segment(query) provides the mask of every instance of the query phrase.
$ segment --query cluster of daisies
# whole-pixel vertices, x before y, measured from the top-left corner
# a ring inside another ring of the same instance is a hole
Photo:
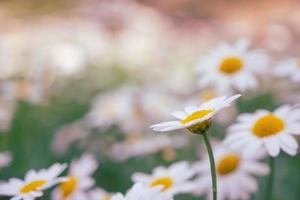
[[[99,94],[92,103],[91,110],[81,119],[71,124],[67,124],[56,134],[56,138],[53,142],[53,149],[62,153],[67,150],[69,145],[75,141],[85,139],[92,129],[98,129],[102,132],[108,131],[110,126],[116,125],[120,128],[121,132],[125,134],[124,140],[116,142],[110,146],[109,152],[110,156],[116,160],[123,161],[133,157],[149,155],[168,149],[174,149],[183,148],[189,143],[174,136],[164,135],[164,142],[158,143],[160,136],[158,136],[148,129],[148,125],[167,118],[166,113],[170,113],[172,108],[178,108],[189,105],[193,105],[205,102],[215,97],[240,93],[246,98],[250,95],[260,94],[269,91],[281,102],[286,102],[293,103],[300,99],[296,88],[289,81],[299,83],[297,77],[300,73],[299,60],[296,58],[288,58],[282,61],[272,61],[266,52],[262,49],[254,49],[250,48],[250,43],[246,40],[240,40],[233,44],[225,43],[220,43],[207,54],[200,58],[194,70],[186,69],[178,72],[176,66],[170,71],[159,70],[161,74],[168,74],[168,76],[163,78],[163,85],[158,85],[152,81],[149,85],[146,75],[140,74],[145,79],[141,86],[130,83],[113,90]],[[223,113],[217,116],[215,120],[227,126],[234,121],[238,112],[235,107],[230,107]],[[282,90],[281,80],[290,85]],[[199,92],[199,96],[194,94]],[[151,141],[147,138],[153,138]],[[197,73],[197,77],[193,76]]]
[[[260,161],[269,156],[271,161],[280,154],[280,150],[291,156],[297,155],[298,145],[295,135],[299,135],[300,117],[300,109],[297,105],[293,106],[285,104],[272,111],[261,109],[256,110],[254,113],[242,113],[236,117],[236,122],[229,126],[226,131],[226,138],[220,143],[212,145],[215,156],[217,179],[217,187],[212,187],[214,180],[212,172],[212,181],[210,174],[212,165],[211,161],[207,155],[203,155],[203,160],[193,166],[197,176],[196,180],[197,190],[193,193],[200,194],[207,192],[208,199],[217,198],[212,196],[217,188],[219,188],[217,199],[249,199],[249,194],[258,191],[258,186],[254,176],[268,175],[270,169],[267,165]],[[199,83],[200,87],[212,87],[220,93],[227,94],[231,94],[237,91],[242,93],[247,90],[256,89],[259,85],[259,80],[257,75],[269,72],[268,65],[268,57],[260,50],[248,50],[249,43],[243,40],[238,42],[234,45],[223,43],[216,48],[207,56],[200,60],[198,68],[201,77]],[[155,131],[163,132],[181,129],[186,129],[193,133],[200,134],[206,134],[216,113],[229,106],[231,102],[240,97],[240,95],[234,95],[228,98],[224,97],[214,98],[201,104],[200,106],[188,106],[182,111],[176,111],[171,113],[177,120],[156,124],[150,127]],[[300,69],[299,61],[290,59],[288,61],[284,61],[276,67],[274,75],[286,76],[290,76],[293,81],[298,81],[297,77]],[[274,170],[273,165],[270,170]]]
[[[12,200],[31,200],[41,197],[48,188],[56,187],[51,194],[52,200],[82,200],[86,199],[117,200],[172,200],[176,195],[188,193],[198,196],[205,195],[212,200],[212,187],[210,159],[206,152],[201,149],[201,159],[193,163],[182,161],[174,163],[168,167],[160,166],[154,168],[151,174],[137,172],[132,175],[133,185],[125,195],[118,193],[110,193],[101,188],[96,187],[92,175],[98,167],[97,161],[92,155],[86,154],[79,159],[72,161],[66,176],[60,176],[67,167],[65,164],[55,164],[48,169],[38,171],[32,170],[27,173],[24,180],[14,178],[0,184],[0,195],[12,196]],[[223,141],[212,140],[212,147],[216,168],[218,195],[218,200],[232,199],[247,200],[251,194],[257,192],[259,188],[256,177],[269,175],[271,168],[263,161],[268,157],[274,159],[282,151],[291,156],[296,156],[298,149],[298,145],[295,135],[299,135],[300,117],[300,107],[285,104],[272,111],[259,109],[252,113],[243,113],[234,118],[235,122],[228,126],[225,137]],[[208,134],[210,138],[209,129],[214,121],[220,120],[217,115],[225,109],[230,110],[232,103],[241,97],[240,93],[244,94],[245,91],[257,89],[260,85],[259,74],[270,73],[268,56],[261,50],[249,50],[249,42],[242,40],[233,45],[223,43],[218,46],[207,56],[200,60],[197,68],[200,76],[199,85],[203,88],[210,88],[209,93],[203,93],[200,98],[202,102],[199,106],[192,106],[200,99],[188,101],[189,105],[182,111],[170,112],[176,120],[156,124],[151,126],[154,131],[163,132],[178,130],[183,131],[187,130],[197,134]],[[158,117],[165,118],[170,108],[179,104],[167,95],[158,92],[141,95],[141,91],[134,87],[120,89],[114,93],[105,94],[96,98],[90,112],[81,120],[74,123],[69,127],[62,129],[56,140],[58,142],[65,141],[70,142],[74,139],[83,139],[92,128],[107,129],[114,124],[118,124],[121,130],[129,134],[125,142],[113,145],[112,154],[117,160],[124,160],[130,157],[150,154],[160,149],[185,147],[190,142],[183,137],[158,135],[146,137],[139,135],[146,130],[146,124],[153,123]],[[290,76],[292,81],[299,81],[300,67],[298,59],[290,59],[278,64],[273,72],[274,76]],[[67,145],[64,143],[56,143],[55,150]],[[75,137],[67,138],[65,133],[70,133],[69,128]],[[230,117],[227,113],[225,118]],[[156,97],[160,97],[158,102]]]
[[[254,177],[268,174],[270,170],[268,166],[260,161],[269,155],[272,158],[277,157],[281,150],[291,156],[297,155],[298,144],[294,136],[299,134],[300,118],[300,109],[295,106],[284,105],[271,112],[271,111],[260,109],[253,113],[244,113],[238,116],[236,123],[228,127],[226,136],[222,143],[214,142],[213,149],[215,153],[216,170],[219,190],[218,195],[218,199],[222,200],[227,199],[249,199],[249,195],[258,190],[258,185]],[[192,132],[198,134],[204,134],[207,130],[207,126],[209,126],[215,114],[229,106],[231,102],[240,97],[240,95],[235,95],[228,98],[225,97],[215,98],[198,106],[192,106],[186,107],[184,111],[176,111],[171,114],[178,120],[156,124],[151,127],[156,131],[162,132],[180,129],[187,129]],[[212,186],[210,163],[207,155],[205,153],[202,160],[192,166],[190,172],[196,174],[196,178],[193,182],[181,187],[180,190],[190,190],[191,193],[202,195],[204,192],[211,199]],[[168,184],[173,183],[166,175],[159,181]],[[176,174],[183,178],[183,173],[177,172]],[[184,169],[186,175],[188,169]]]
[[[98,199],[109,195],[103,189],[94,187],[95,182],[92,177],[92,175],[98,166],[97,162],[94,156],[88,154],[84,154],[81,158],[72,161],[66,176],[60,176],[66,170],[67,166],[66,164],[61,164],[57,163],[53,165],[47,169],[35,170],[31,170],[26,173],[24,180],[16,178],[12,178],[6,183],[2,182],[0,185],[0,194],[6,196],[12,196],[11,200],[12,199],[17,200],[25,199],[23,200],[31,200],[43,196],[46,190],[55,186],[57,186],[53,191],[51,196],[53,200],[68,199]],[[100,197],[96,198],[96,193]]]
[[[188,193],[196,195],[211,195],[211,185],[209,160],[205,153],[200,161],[193,163],[182,161],[175,163],[168,167],[159,166],[154,169],[152,174],[136,173],[132,174],[132,181],[135,183],[125,196],[119,193],[115,194],[111,194],[100,188],[93,188],[95,183],[92,176],[98,165],[95,159],[92,155],[84,155],[78,160],[74,160],[71,164],[66,176],[61,177],[60,175],[66,168],[66,164],[55,164],[48,169],[38,171],[32,170],[27,173],[24,180],[13,178],[7,182],[0,185],[0,195],[13,196],[12,200],[31,200],[43,195],[43,191],[58,184],[60,185],[52,192],[52,200],[91,199],[133,200],[140,199],[171,200],[175,195],[180,194]],[[215,157],[219,191],[218,200],[231,199],[248,199],[250,194],[258,190],[258,185],[255,177],[269,174],[269,167],[260,160],[268,156],[277,157],[281,149],[290,155],[295,155],[297,152],[298,145],[295,139],[292,135],[298,133],[297,128],[300,122],[300,109],[285,105],[272,112],[264,110],[259,110],[252,114],[249,113],[241,115],[237,118],[238,122],[228,128],[228,134],[226,138],[222,143],[214,141],[213,146]],[[229,98],[225,97],[215,98],[202,104],[197,107],[186,107],[184,111],[176,111],[171,114],[179,120],[156,124],[151,127],[156,131],[168,131],[185,128],[195,133],[211,122],[217,113],[229,106],[235,100],[241,95],[235,95]]]

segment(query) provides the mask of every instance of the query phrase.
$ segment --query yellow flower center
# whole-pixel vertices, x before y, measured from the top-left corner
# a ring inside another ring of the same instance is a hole
[[[105,104],[104,109],[100,111],[104,113],[104,115],[105,115],[110,118],[113,118],[116,114],[116,110],[114,104],[112,102],[108,102],[110,103]]]
[[[297,61],[297,66],[300,70],[300,57]]]
[[[205,110],[200,110],[193,113],[186,117],[185,119],[181,120],[181,124],[185,124],[195,120],[198,119],[202,118],[208,114],[209,114],[215,111],[214,109],[207,109]]]
[[[171,161],[175,159],[176,155],[176,154],[175,150],[171,147],[167,147],[162,150],[163,158],[167,161]]]
[[[47,181],[43,180],[36,180],[34,181],[33,181],[29,183],[28,183],[21,188],[20,191],[22,193],[27,193],[38,190],[39,188],[47,183]]]
[[[173,177],[167,176],[163,177],[160,177],[156,179],[151,182],[150,187],[154,187],[160,185],[164,186],[163,187],[162,192],[163,190],[163,192],[168,190],[169,189],[173,186],[174,182],[172,178]]]
[[[240,161],[240,157],[237,155],[233,153],[231,153],[224,156],[218,161],[217,166],[217,171],[219,175],[226,175],[231,173],[237,169],[239,165]]]
[[[21,80],[17,82],[16,91],[16,96],[20,99],[22,100],[27,98],[29,96],[30,90],[30,85],[28,81],[24,80]]]
[[[99,200],[111,200],[111,199],[110,195],[105,195],[104,197]]]
[[[235,73],[239,71],[243,68],[243,63],[242,59],[238,57],[233,56],[231,57],[224,58],[219,67],[219,70],[224,73],[230,75]]]
[[[285,124],[283,120],[273,114],[269,114],[257,120],[252,128],[252,132],[257,136],[262,138],[263,137],[272,136],[270,135],[275,135],[281,131],[285,128]]]
[[[74,176],[70,176],[68,181],[61,183],[60,186],[59,186],[62,192],[63,199],[64,198],[65,198],[69,196],[76,190],[77,186],[78,179]]]

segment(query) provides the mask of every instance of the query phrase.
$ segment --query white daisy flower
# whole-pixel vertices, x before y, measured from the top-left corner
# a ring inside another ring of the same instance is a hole
[[[66,164],[54,164],[48,169],[43,169],[38,171],[30,170],[26,175],[24,180],[16,178],[12,178],[6,183],[2,183],[0,186],[0,195],[7,196],[12,196],[11,200],[32,200],[39,197],[43,196],[43,190],[47,189],[59,183],[68,180],[63,177],[58,177],[65,169],[67,167]]]
[[[148,186],[148,187],[163,186],[160,191],[173,195],[190,192],[193,188],[194,185],[192,184],[191,179],[195,174],[195,172],[191,167],[189,163],[185,161],[181,161],[173,164],[167,168],[162,166],[157,167],[154,169],[152,174],[150,175],[143,173],[134,173],[132,177],[132,180],[136,183],[140,182]]]
[[[145,122],[144,112],[137,100],[138,94],[138,88],[133,86],[125,86],[117,90],[104,94],[102,94],[95,98],[91,111],[86,116],[85,120],[90,127],[95,128],[105,129],[115,124],[119,126],[124,133],[129,133],[139,131]],[[122,113],[128,113],[125,115]]]
[[[258,81],[255,75],[261,72],[265,71],[268,63],[268,57],[262,52],[258,50],[249,50],[249,41],[241,40],[232,45],[225,43],[219,44],[216,48],[212,50],[210,54],[203,57],[199,62],[197,66],[198,71],[200,76],[199,85],[202,88],[213,85],[216,89],[222,92],[229,92],[233,90],[231,89],[236,89],[240,91],[244,91],[248,89],[252,89],[258,87]]]
[[[111,200],[111,194],[107,192],[101,188],[96,188],[88,192],[89,200]]]
[[[173,199],[169,194],[161,192],[162,186],[158,186],[150,188],[140,183],[136,183],[127,193],[125,196],[119,193],[112,196],[111,200],[173,200]]]
[[[274,157],[278,156],[281,148],[285,152],[290,155],[294,155],[297,153],[298,143],[292,135],[299,135],[300,133],[299,129],[300,125],[300,109],[296,109],[288,105],[285,105],[280,107],[273,112],[265,110],[259,110],[252,114],[242,114],[237,118],[238,122],[228,128],[229,134],[225,141],[228,145],[235,149],[241,149],[246,156],[254,154],[262,150],[266,150],[268,154]]]
[[[214,146],[215,159],[216,163],[217,178],[218,182],[218,200],[223,200],[227,199],[234,200],[244,200],[249,199],[249,194],[258,191],[258,186],[257,182],[253,176],[258,176],[267,175],[269,169],[267,165],[262,163],[258,162],[258,157],[244,158],[239,152],[231,150],[223,145],[219,144]],[[212,186],[211,180],[209,160],[206,154],[204,154],[203,160],[195,164],[194,168],[199,174],[195,181],[195,186],[194,193],[198,195],[207,194],[209,199],[211,199],[211,184]]]
[[[92,155],[88,154],[84,154],[80,159],[72,161],[68,174],[69,180],[63,183],[57,188],[55,190],[53,193],[52,198],[54,200],[62,200],[60,199],[69,200],[79,200],[86,199],[87,197],[87,190],[94,186],[94,181],[92,177],[91,177],[94,172],[98,166],[96,159]]]
[[[300,82],[300,59],[298,58],[288,58],[278,63],[276,67],[275,66],[274,74],[280,77],[289,77],[292,81],[296,82]]]
[[[200,127],[201,130],[206,123],[204,122],[209,122],[212,117],[220,111],[225,108],[230,106],[231,102],[232,102],[241,96],[240,94],[236,95],[235,95],[228,98],[224,96],[222,97],[212,99],[209,101],[203,103],[199,106],[190,106],[186,107],[184,112],[182,111],[176,111],[172,113],[173,116],[180,120],[165,122],[153,125],[151,127],[155,131],[163,132],[168,131],[179,129],[187,128],[193,132],[197,131]]]

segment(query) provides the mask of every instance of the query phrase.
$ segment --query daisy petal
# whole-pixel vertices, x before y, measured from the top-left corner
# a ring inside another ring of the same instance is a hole
[[[185,111],[188,115],[193,113],[199,109],[195,106],[187,106],[186,108],[185,106]]]
[[[268,154],[271,155],[273,157],[275,157],[279,155],[280,149],[279,143],[276,139],[276,137],[270,137],[266,139],[265,138],[264,143],[265,144]]]
[[[262,141],[256,139],[252,139],[252,141],[248,143],[248,144],[243,151],[243,155],[246,157],[252,157],[254,154],[255,153],[262,147]]]
[[[288,146],[287,146],[283,143],[281,141],[280,146],[285,153],[291,156],[295,156],[297,153],[297,149],[293,149]]]
[[[150,128],[161,127],[166,127],[178,125],[180,123],[177,121],[170,121],[168,122],[164,122],[160,123],[150,126]]]
[[[277,136],[280,142],[284,143],[284,145],[288,146],[293,149],[297,149],[298,148],[298,144],[295,138],[292,136],[288,134],[282,133],[284,134],[280,134]]]
[[[174,111],[176,112],[172,112],[171,115],[178,119],[182,120],[186,118],[186,114],[184,112],[180,111]]]

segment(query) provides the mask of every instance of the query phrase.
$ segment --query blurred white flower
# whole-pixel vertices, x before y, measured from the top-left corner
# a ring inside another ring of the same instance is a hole
[[[86,137],[89,133],[87,129],[82,121],[76,121],[72,123],[64,126],[58,130],[52,142],[52,150],[56,153],[64,153],[70,146],[72,144],[76,141],[77,141]]]
[[[145,7],[141,7],[133,4],[127,4],[124,12],[124,5],[119,12],[123,12],[124,14],[122,19],[123,23],[122,29],[116,34],[115,41],[115,47],[117,55],[117,58],[122,67],[126,68],[129,71],[144,73],[143,71],[151,72],[155,67],[159,67],[159,63],[163,61],[164,56],[168,50],[167,47],[167,40],[165,32],[166,26],[162,17],[158,14],[152,10]],[[140,15],[137,19],[136,14]]]
[[[267,165],[262,163],[258,162],[259,156],[248,158],[243,157],[239,152],[232,150],[221,144],[218,144],[213,147],[215,156],[216,168],[217,173],[218,193],[218,200],[233,199],[245,200],[249,199],[249,194],[258,191],[258,184],[253,175],[257,176],[267,175],[269,169]],[[209,159],[206,153],[203,153],[203,160],[202,160],[194,164],[194,170],[198,173],[198,177],[195,179],[194,186],[194,194],[200,195],[207,194],[209,199],[213,199],[211,197],[211,184],[212,186],[211,179],[210,170]]]
[[[88,192],[88,200],[111,200],[111,197],[112,195],[101,188],[94,188],[94,189]]]
[[[0,70],[1,68],[0,79],[1,79],[5,80],[14,75],[21,70],[25,66],[22,66],[24,60],[22,57],[22,52],[26,49],[24,43],[26,39],[25,35],[19,32],[18,33],[10,32],[8,33],[10,34],[1,34],[0,41]]]
[[[24,79],[19,79],[21,80],[5,81],[3,82],[0,87],[0,93],[3,98],[7,100],[15,100],[15,101],[19,100],[28,101],[33,103],[37,103],[41,101],[43,98],[45,94],[45,89],[42,82],[37,81],[33,81]]]
[[[37,171],[33,170],[28,171],[26,175],[24,180],[16,178],[12,178],[6,183],[0,184],[0,195],[8,196],[12,196],[12,199],[17,200],[32,200],[42,196],[44,190],[49,188],[59,183],[68,180],[63,177],[58,177],[65,169],[67,166],[64,164],[53,164],[50,168]]]
[[[128,85],[111,92],[104,94],[100,95],[94,100],[91,111],[87,115],[84,120],[86,121],[87,126],[100,128],[103,129],[109,128],[110,126],[115,124],[119,126],[123,132],[128,133],[138,133],[143,132],[146,128],[149,122],[165,118],[169,107],[175,106],[178,103],[173,99],[168,96],[163,94],[159,92],[145,92],[143,88]]]
[[[281,54],[285,51],[289,50],[289,48],[293,48],[294,36],[291,27],[290,28],[287,24],[281,23],[270,23],[272,24],[267,24],[263,25],[261,32],[264,34],[261,37],[261,45],[268,49],[272,51],[279,52],[277,53]]]
[[[164,93],[166,93],[174,95],[183,96],[191,94],[197,89],[197,81],[195,81],[197,77],[196,76],[194,68],[189,66],[188,67],[186,66],[190,64],[182,63],[184,64],[180,63],[180,66],[178,66],[174,65],[179,63],[177,63],[173,64],[172,62],[170,65],[171,66],[161,67],[157,69],[151,73],[145,71],[145,73],[142,77],[144,82],[148,85],[153,88],[157,91],[158,90],[164,91]],[[176,60],[181,58],[169,58],[172,60]]]
[[[144,119],[144,115],[143,111],[140,106],[137,102],[137,88],[135,87],[128,86],[106,94],[102,94],[95,99],[93,103],[91,111],[87,115],[85,120],[91,127],[95,127],[105,129],[110,127],[111,125],[116,124],[120,126],[120,127],[125,133],[130,132],[134,132],[140,129],[139,125],[143,123]]]
[[[112,146],[112,149],[111,156],[115,159],[119,161],[123,161],[133,157],[142,156],[148,155],[151,154],[168,149],[173,149],[180,148],[186,145],[187,145],[188,141],[187,137],[177,136],[158,135],[156,136],[144,136],[146,137],[139,136],[133,137],[135,136],[128,136],[128,140],[127,138],[124,142],[117,143]]]
[[[173,199],[170,195],[161,192],[162,187],[161,186],[157,186],[152,188],[150,188],[140,183],[137,183],[133,185],[133,186],[127,193],[125,196],[119,193],[112,196],[111,200],[173,200]]]
[[[173,195],[184,193],[189,193],[193,189],[194,185],[191,180],[192,178],[195,174],[195,172],[188,162],[184,161],[182,161],[173,164],[167,168],[162,166],[161,166],[154,168],[153,173],[150,175],[143,173],[134,173],[132,176],[132,180],[136,183],[142,183],[150,187],[163,186],[160,191]]]
[[[172,108],[178,107],[179,103],[179,102],[176,98],[176,97],[162,91],[155,91],[148,89],[145,92],[145,88],[141,88],[140,90],[139,99],[138,99],[142,108],[146,118],[146,123],[143,125],[148,126],[148,123],[151,123],[156,121],[159,120],[167,119],[168,118]]]
[[[31,30],[36,32],[34,37],[27,36],[31,40],[30,53],[30,62],[35,72],[39,70],[46,74],[52,74],[52,76],[69,76],[78,74],[92,65],[101,67],[106,65],[110,66],[112,61],[112,42],[108,34],[103,27],[98,24],[89,23],[82,21],[77,21],[71,24],[63,21],[62,22],[39,28],[35,27]]]
[[[277,102],[281,104],[290,104],[294,105],[295,104],[297,105],[300,101],[300,96],[298,84],[295,82],[293,82],[287,77],[282,78],[278,79],[274,79],[270,81],[270,77],[266,77],[267,80],[266,81],[267,84],[264,85],[268,86],[264,89],[262,90],[267,91],[268,91]],[[276,69],[277,68],[273,68],[275,72]]]
[[[68,176],[69,180],[60,184],[60,186],[53,191],[52,198],[54,200],[59,200],[63,199],[68,200],[78,200],[87,199],[87,191],[92,187],[93,187],[95,182],[93,178],[92,179],[92,174],[94,173],[98,166],[97,162],[94,156],[89,154],[84,154],[81,158],[77,160],[73,160],[71,164],[68,172]]]
[[[256,50],[249,50],[248,47],[249,46],[248,41],[242,40],[231,46],[230,44],[224,43],[219,44],[216,48],[212,50],[210,54],[205,56],[198,62],[197,69],[200,77],[199,80],[199,86],[202,88],[209,86],[215,87],[218,91],[225,92],[230,92],[236,89],[240,91],[244,91],[249,89],[258,88],[258,81],[255,75],[266,71],[268,62],[268,58],[262,51]]]
[[[234,149],[240,149],[245,156],[250,156],[257,153],[261,151],[266,151],[270,156],[275,157],[279,154],[281,149],[285,152],[290,155],[296,155],[298,147],[298,144],[296,140],[292,135],[299,135],[300,133],[299,129],[300,123],[300,109],[287,105],[285,105],[278,108],[273,112],[265,110],[259,110],[252,114],[248,113],[240,115],[237,119],[238,123],[234,124],[228,128],[228,135],[226,139],[225,138],[225,143]]]
[[[0,168],[3,168],[9,166],[12,160],[12,156],[10,152],[6,151],[7,152],[0,152]]]
[[[84,52],[81,48],[80,46],[71,43],[61,42],[63,43],[59,43],[52,46],[50,52],[50,61],[55,71],[59,71],[62,75],[71,75],[80,71],[87,65],[87,59]]]
[[[288,58],[278,63],[274,70],[274,74],[280,77],[287,77],[291,79],[293,81],[299,83],[300,81],[300,59],[298,58]]]
[[[177,111],[172,113],[172,115],[176,118],[180,120],[174,121],[165,122],[153,125],[151,127],[155,131],[163,132],[173,130],[187,128],[192,130],[200,128],[203,124],[204,123],[210,120],[215,115],[220,111],[227,107],[229,107],[232,102],[241,96],[241,95],[237,94],[239,95],[235,95],[228,98],[224,96],[222,97],[212,99],[209,101],[203,103],[199,106],[190,106],[186,107],[184,112],[182,111]]]

